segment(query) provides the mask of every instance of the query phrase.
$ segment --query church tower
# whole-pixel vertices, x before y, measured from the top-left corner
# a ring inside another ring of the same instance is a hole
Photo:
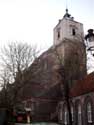
[[[59,20],[59,22],[54,29],[54,45],[56,45],[60,43],[62,41],[67,38],[67,39],[71,39],[72,40],[77,39],[82,42],[84,42],[80,40],[84,39],[84,37],[83,24],[73,20],[75,19],[72,17],[71,16],[68,12],[68,9],[66,9],[66,12],[64,16],[63,15],[63,19]]]
[[[66,70],[67,78],[71,80],[69,81],[75,82],[75,81],[83,78],[86,74],[86,50],[84,42],[84,37],[83,24],[76,21],[74,19],[68,12],[68,9],[66,9],[66,12],[64,16],[63,15],[63,19],[59,20],[58,24],[55,26],[54,31],[54,41],[53,46],[56,47],[59,53],[62,58],[63,62],[62,62]]]

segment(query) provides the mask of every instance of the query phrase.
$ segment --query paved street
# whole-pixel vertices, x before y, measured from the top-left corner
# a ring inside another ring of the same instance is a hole
[[[33,124],[28,124],[18,123],[14,124],[17,125],[31,125]]]
[[[14,124],[17,125],[58,125],[60,124],[52,123],[34,123],[28,124],[18,123]]]

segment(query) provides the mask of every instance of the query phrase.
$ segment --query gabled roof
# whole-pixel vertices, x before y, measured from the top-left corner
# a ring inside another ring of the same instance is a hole
[[[94,91],[94,72],[92,72],[92,73],[87,75],[84,79],[80,80],[74,85],[70,91],[70,95],[71,97],[80,96],[80,95],[88,93]]]

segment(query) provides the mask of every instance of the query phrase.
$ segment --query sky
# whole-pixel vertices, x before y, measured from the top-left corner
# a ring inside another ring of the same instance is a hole
[[[75,20],[84,24],[84,28],[85,32],[90,28],[93,28],[94,30],[94,14],[93,16],[94,8],[94,0],[0,0],[0,46],[2,47],[3,45],[13,41],[14,43],[15,41],[22,42],[26,42],[29,44],[33,45],[37,45],[40,49],[45,50],[52,46],[53,42],[53,29],[56,25],[57,24],[59,19],[63,19],[62,18],[65,13],[66,6],[68,7],[69,11],[69,12],[75,19]]]

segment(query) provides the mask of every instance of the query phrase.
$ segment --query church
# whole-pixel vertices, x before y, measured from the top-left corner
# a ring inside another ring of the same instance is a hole
[[[74,16],[73,18],[69,13],[67,8],[65,13],[63,17],[63,18],[59,20],[58,24],[55,27],[53,31],[53,46],[39,56],[33,63],[29,68],[25,75],[28,75],[29,79],[28,80],[24,86],[19,93],[19,95],[24,105],[24,108],[28,110],[30,109],[30,113],[32,120],[32,121],[39,122],[43,121],[46,122],[56,122],[64,125],[68,125],[69,123],[69,113],[67,108],[67,104],[65,96],[65,87],[67,83],[68,90],[67,92],[68,100],[70,107],[71,114],[71,118],[73,125],[89,125],[94,124],[94,73],[92,73],[88,75],[87,73],[86,60],[87,60],[86,53],[86,47],[85,45],[83,24],[79,22],[74,20]]]

